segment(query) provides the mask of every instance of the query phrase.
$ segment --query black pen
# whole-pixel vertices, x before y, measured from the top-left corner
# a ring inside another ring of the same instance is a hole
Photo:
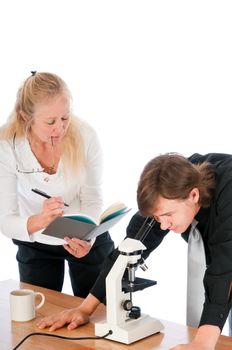
[[[36,189],[32,189],[33,192],[44,197],[49,199],[50,197],[51,199],[51,196],[44,192],[40,190]],[[69,206],[69,205],[65,203],[64,202],[64,206],[70,207]]]

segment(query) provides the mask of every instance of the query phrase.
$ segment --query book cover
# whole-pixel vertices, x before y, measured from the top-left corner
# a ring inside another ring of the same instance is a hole
[[[128,213],[131,209],[124,206],[120,208],[121,207],[113,205],[105,211],[99,218],[98,222],[93,218],[87,215],[83,214],[68,214],[61,217],[56,218],[42,233],[43,234],[55,237],[62,238],[62,240],[65,236],[72,237],[70,238],[76,237],[85,240],[89,240],[109,230]]]

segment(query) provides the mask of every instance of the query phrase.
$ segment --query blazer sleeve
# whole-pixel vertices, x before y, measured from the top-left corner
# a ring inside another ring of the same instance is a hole
[[[208,324],[217,326],[222,330],[232,305],[232,170],[227,170],[227,176],[230,176],[231,180],[227,183],[221,182],[220,187],[216,194],[215,203],[212,208],[208,234],[208,238],[209,260],[204,279],[205,295],[205,300],[200,325]]]

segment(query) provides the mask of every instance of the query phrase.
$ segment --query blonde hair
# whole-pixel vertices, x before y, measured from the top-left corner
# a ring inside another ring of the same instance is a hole
[[[18,90],[14,110],[10,115],[8,120],[0,129],[0,140],[11,140],[15,136],[16,138],[27,137],[27,133],[30,128],[31,122],[33,119],[36,105],[40,103],[45,103],[51,99],[59,95],[66,95],[71,101],[71,94],[65,82],[60,77],[53,73],[41,72],[40,73],[32,72],[32,75],[25,80]],[[65,165],[63,169],[76,170],[83,170],[85,163],[83,145],[83,141],[80,132],[80,127],[81,121],[77,118],[70,116],[70,123],[66,133],[62,141],[62,149],[61,158]]]

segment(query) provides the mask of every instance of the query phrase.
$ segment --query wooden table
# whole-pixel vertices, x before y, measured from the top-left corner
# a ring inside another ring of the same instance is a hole
[[[42,332],[36,326],[38,319],[43,316],[79,305],[83,299],[80,298],[42,288],[36,286],[18,282],[13,280],[0,281],[0,350],[12,350],[27,334],[35,332]],[[196,329],[189,327],[162,320],[165,327],[162,332],[146,338],[130,345],[127,345],[105,339],[95,340],[65,340],[51,337],[41,336],[33,336],[27,339],[19,348],[19,350],[60,350],[89,350],[93,349],[104,350],[136,350],[169,349],[177,344],[189,342],[194,336]],[[36,319],[28,322],[13,322],[10,320],[9,299],[9,292],[18,288],[28,288],[45,293],[46,300],[41,309],[37,310]],[[104,318],[105,314],[105,309],[104,305],[100,305],[92,317],[90,323],[70,332],[65,327],[53,333],[64,336],[79,337],[94,336],[94,322],[98,321]],[[232,337],[221,336],[216,349],[219,350],[225,350],[232,349]],[[51,333],[46,330],[42,330],[43,333]]]

